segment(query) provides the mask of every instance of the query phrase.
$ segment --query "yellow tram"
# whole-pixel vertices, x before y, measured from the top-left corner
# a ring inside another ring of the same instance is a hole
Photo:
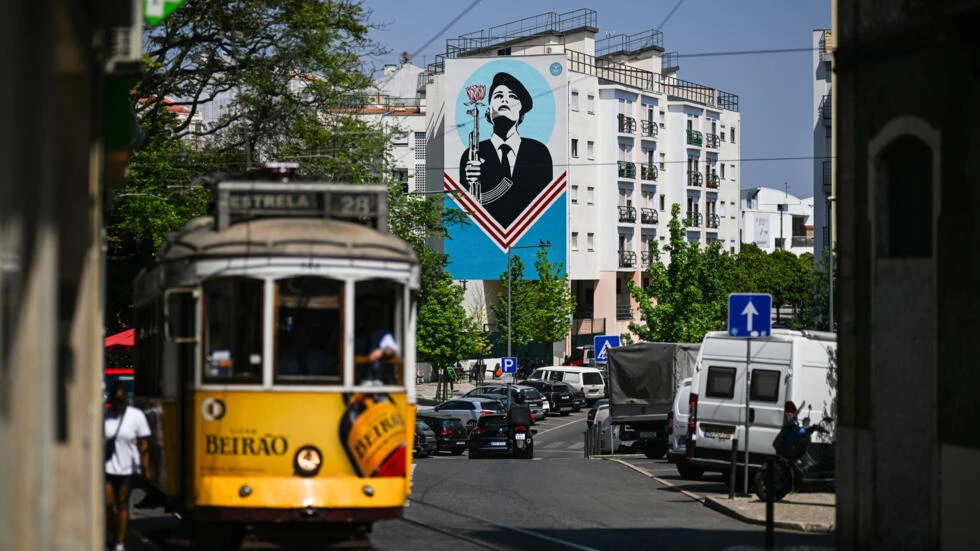
[[[408,244],[387,232],[387,195],[385,187],[302,181],[294,173],[295,167],[270,165],[263,176],[216,182],[213,215],[192,220],[163,246],[153,264],[142,271],[135,282],[136,398],[149,417],[154,433],[152,480],[200,536],[219,534],[225,541],[246,526],[287,527],[291,530],[344,526],[368,529],[374,520],[400,517],[409,492],[415,415],[415,299],[419,284],[419,262]],[[386,342],[382,361],[372,357],[380,339]]]

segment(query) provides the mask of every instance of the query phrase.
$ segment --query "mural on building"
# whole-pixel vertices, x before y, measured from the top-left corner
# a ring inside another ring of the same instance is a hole
[[[768,215],[755,215],[754,220],[754,243],[763,249],[769,246],[770,240],[770,220]]]
[[[444,246],[450,260],[450,271],[455,279],[497,279],[506,268],[507,250],[512,247],[551,242],[548,251],[550,261],[565,262],[567,161],[566,144],[567,139],[566,74],[564,57],[550,55],[513,58],[446,59],[444,190],[452,191],[450,207],[468,212],[470,223],[450,228],[450,238]],[[533,257],[534,252],[529,250],[522,256]]]

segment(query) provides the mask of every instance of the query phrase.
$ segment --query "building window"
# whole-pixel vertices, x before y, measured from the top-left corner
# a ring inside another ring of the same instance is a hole
[[[594,95],[590,94],[588,95],[587,96],[586,105],[587,111],[590,115],[594,113]]]
[[[660,153],[660,171],[664,171],[666,168],[665,153]]]
[[[733,126],[730,130],[731,143],[735,143],[736,141],[736,130]]]
[[[574,159],[578,157],[578,139],[571,139],[571,155]]]
[[[571,91],[570,106],[571,111],[579,111],[579,91]]]
[[[572,232],[571,235],[571,249],[574,250],[578,250],[578,232]]]
[[[594,233],[588,233],[587,236],[587,250],[590,251],[594,251]]]
[[[415,160],[425,160],[426,136],[424,132],[415,132],[414,138],[415,144]]]
[[[395,168],[392,173],[393,179],[396,183],[400,184],[403,193],[409,193],[408,184],[409,174],[408,169],[404,168]]]
[[[593,204],[594,202],[594,187],[592,186],[588,186],[587,189],[587,203],[589,204]]]
[[[730,179],[733,180],[735,179],[735,166],[736,165],[732,164],[730,166]]]
[[[665,195],[661,193],[660,198],[660,203],[659,210],[662,212],[666,211],[665,210]]]
[[[415,164],[415,183],[414,188],[416,192],[425,192],[425,173],[426,171],[425,164]]]
[[[407,146],[409,143],[409,133],[406,131],[393,131],[391,134],[391,140],[394,145],[398,145]]]
[[[722,164],[720,164],[720,176],[721,178],[725,178],[725,166],[722,162]]]
[[[932,151],[927,143],[917,137],[903,136],[890,143],[876,158],[875,206],[875,253],[878,258],[927,258],[933,256],[933,180]]]
[[[577,204],[578,202],[578,186],[576,185],[572,185],[570,189],[571,189],[570,194],[570,199],[572,204]]]
[[[497,51],[497,55],[500,56],[510,56],[511,54],[511,49],[512,48],[508,47],[506,48],[500,49]]]
[[[594,159],[594,142],[592,141],[587,141],[587,153],[588,159]]]

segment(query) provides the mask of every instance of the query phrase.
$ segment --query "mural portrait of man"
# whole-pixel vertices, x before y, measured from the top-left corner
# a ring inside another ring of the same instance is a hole
[[[499,72],[494,75],[489,88],[489,97],[486,118],[493,126],[491,138],[480,141],[474,155],[472,148],[464,151],[460,159],[460,176],[472,195],[476,196],[487,212],[503,227],[508,227],[524,210],[553,180],[553,162],[548,147],[539,141],[521,136],[519,130],[525,116],[534,106],[533,98],[526,88],[517,78],[506,72]]]

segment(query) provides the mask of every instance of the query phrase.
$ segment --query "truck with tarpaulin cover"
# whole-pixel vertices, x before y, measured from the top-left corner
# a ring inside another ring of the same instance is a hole
[[[608,349],[609,396],[611,423],[637,435],[644,454],[653,459],[664,457],[668,447],[667,420],[678,385],[685,378],[693,376],[700,344],[648,342],[643,342]]]

